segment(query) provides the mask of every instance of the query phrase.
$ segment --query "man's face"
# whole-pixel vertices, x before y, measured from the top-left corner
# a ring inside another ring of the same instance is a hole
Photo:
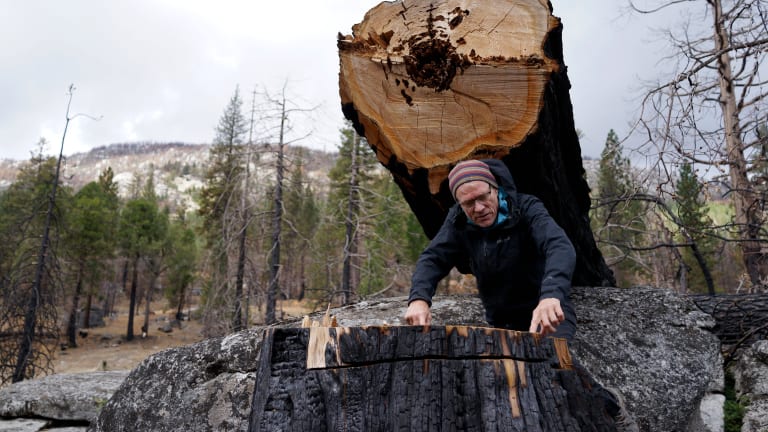
[[[456,191],[456,199],[464,212],[475,224],[481,227],[489,227],[494,223],[497,217],[499,205],[496,189],[492,188],[489,184],[483,181],[471,181],[460,186]]]

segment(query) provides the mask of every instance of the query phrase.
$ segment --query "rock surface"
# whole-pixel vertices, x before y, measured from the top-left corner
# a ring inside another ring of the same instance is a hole
[[[702,399],[713,388],[713,383],[722,382],[722,359],[719,340],[706,330],[715,325],[714,319],[698,310],[692,303],[670,291],[644,287],[635,287],[630,289],[598,288],[574,289],[572,296],[578,318],[578,332],[572,348],[575,355],[597,380],[606,386],[619,388],[626,400],[629,410],[634,413],[642,431],[684,431],[692,420]]]
[[[89,422],[95,420],[100,410],[106,403],[128,375],[128,371],[105,371],[88,373],[70,374],[56,374],[33,380],[22,381],[0,389],[0,417],[13,418],[31,417],[39,419],[46,419],[66,421],[82,421]]]
[[[96,420],[99,412],[128,375],[130,371],[105,371],[97,372],[70,374],[55,374],[38,379],[19,382],[0,389],[0,431],[27,432],[49,431],[62,432],[84,432],[89,424]]]
[[[722,374],[719,341],[705,329],[714,323],[708,315],[698,312],[690,302],[666,290],[650,288],[574,288],[573,295],[579,317],[579,331],[572,347],[574,354],[598,380],[621,391],[643,431],[685,431],[695,417],[701,402]],[[167,431],[247,431],[253,390],[261,345],[261,328],[254,328],[228,337],[212,339],[190,346],[172,349],[153,355],[134,370],[103,409],[89,431],[117,431],[140,430]],[[351,306],[332,310],[340,326],[399,325],[406,306],[404,297],[364,302]],[[455,324],[484,325],[483,310],[478,299],[464,296],[438,296],[433,303],[434,325]],[[281,326],[297,326],[296,322]]]
[[[40,431],[50,423],[44,420],[27,419],[21,418],[22,419],[0,420],[0,432],[36,432]]]
[[[768,431],[768,339],[755,342],[750,348],[743,351],[739,359],[731,369],[734,378],[737,396],[748,403],[744,417],[741,432],[763,432]]]

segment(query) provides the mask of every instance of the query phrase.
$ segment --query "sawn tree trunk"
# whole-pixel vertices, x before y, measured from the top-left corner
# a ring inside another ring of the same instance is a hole
[[[456,0],[401,1],[381,2],[369,11],[362,22],[353,26],[353,35],[339,35],[338,46],[340,58],[340,96],[344,114],[375,150],[380,161],[392,174],[429,238],[435,235],[453,201],[447,186],[447,174],[457,161],[473,158],[499,158],[510,168],[520,191],[538,196],[559,224],[564,228],[576,248],[578,260],[573,282],[577,285],[596,286],[615,285],[615,279],[595,244],[588,218],[590,200],[569,92],[570,87],[562,52],[562,23],[552,13],[550,2],[539,0],[460,1]]]
[[[270,329],[265,332],[251,414],[249,431],[387,431],[402,430],[425,431],[545,431],[549,432],[614,431],[615,426],[596,393],[574,369],[565,340],[500,329],[458,326],[410,327],[386,327],[327,327]]]

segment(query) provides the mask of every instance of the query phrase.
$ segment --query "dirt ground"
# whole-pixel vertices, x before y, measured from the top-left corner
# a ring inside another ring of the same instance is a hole
[[[127,307],[123,305],[116,306],[116,317],[105,319],[106,326],[87,329],[87,336],[77,336],[78,347],[57,351],[54,366],[55,373],[71,373],[110,370],[131,370],[148,356],[168,348],[192,344],[205,339],[201,333],[201,324],[198,320],[183,321],[181,328],[173,327],[169,334],[157,329],[163,327],[167,320],[173,320],[174,310],[163,310],[165,304],[152,304],[149,322],[149,330],[147,338],[142,338],[140,329],[144,322],[143,307],[141,309],[141,314],[134,317],[134,339],[128,343],[125,339],[128,318]],[[287,315],[300,317],[311,311],[309,304],[287,301],[277,306]]]

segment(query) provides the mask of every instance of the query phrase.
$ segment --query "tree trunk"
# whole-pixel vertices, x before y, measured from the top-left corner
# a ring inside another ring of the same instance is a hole
[[[276,301],[279,290],[281,233],[283,204],[282,190],[284,174],[284,138],[286,115],[285,99],[283,97],[281,105],[281,117],[276,167],[276,181],[274,195],[274,211],[272,223],[272,241],[270,257],[270,261],[271,276],[267,294],[266,317],[266,324],[273,324],[276,320],[275,312],[276,306]]]
[[[246,245],[248,225],[248,211],[244,204],[241,208],[243,213],[243,223],[239,234],[238,251],[238,257],[236,269],[235,294],[233,309],[232,328],[233,332],[237,332],[243,330],[243,295],[244,277],[246,257]],[[249,190],[244,187],[244,191]]]
[[[731,180],[732,200],[735,212],[734,218],[739,227],[741,241],[740,245],[745,266],[753,286],[763,286],[768,275],[768,262],[760,244],[762,227],[761,206],[748,177],[745,149],[739,116],[740,111],[735,93],[737,89],[733,77],[729,48],[729,35],[724,27],[723,6],[720,0],[713,0],[709,2],[713,8],[714,48],[719,53],[717,64],[718,84],[721,90],[719,102],[722,112],[726,146],[729,164],[729,176]]]
[[[177,302],[177,310],[175,316],[177,321],[183,321],[183,311],[186,295],[186,291],[187,285],[183,284],[179,290]],[[187,318],[191,320],[191,316]]]
[[[83,264],[81,262],[77,277],[75,292],[73,296],[71,310],[69,316],[67,328],[68,346],[72,348],[77,347],[76,335],[77,323],[77,312],[79,305],[79,301],[82,290],[82,283],[83,285],[82,277],[83,270],[82,268]]]
[[[319,430],[337,431],[446,430],[498,431],[615,431],[613,420],[605,411],[594,390],[589,388],[573,368],[566,342],[561,339],[541,338],[537,335],[498,329],[450,326],[429,327],[376,327],[289,329],[270,329],[265,333],[251,413],[250,431],[296,431]]]
[[[158,276],[153,270],[151,273],[150,281],[147,286],[146,294],[145,298],[144,317],[144,322],[142,328],[142,337],[147,337],[149,329],[149,317],[151,310],[150,311],[151,306],[152,292],[155,286]],[[154,267],[153,263],[150,261],[150,267]]]
[[[86,303],[84,309],[83,326],[81,327],[87,329],[91,327],[90,322],[90,318],[93,298],[93,294],[89,293],[86,296]]]
[[[349,189],[348,194],[348,204],[345,221],[345,238],[342,277],[342,305],[346,305],[350,304],[354,293],[358,288],[357,284],[353,282],[353,269],[358,249],[358,239],[357,232],[359,220],[359,209],[358,200],[359,196],[358,173],[359,169],[358,162],[358,150],[360,143],[360,136],[355,132],[351,153],[350,174],[348,185]]]
[[[340,59],[340,92],[343,112],[374,149],[379,160],[392,174],[428,237],[434,237],[453,202],[447,183],[447,173],[457,161],[473,158],[499,158],[510,168],[520,191],[538,196],[573,242],[577,252],[574,285],[615,285],[614,277],[596,246],[589,223],[590,198],[569,93],[570,85],[562,55],[562,26],[560,20],[552,15],[548,4],[539,0],[507,0],[491,2],[425,1],[406,2],[401,1],[383,2],[369,11],[364,20],[353,27],[353,36],[340,36],[338,43]]]
[[[133,327],[134,323],[134,316],[136,308],[136,295],[137,289],[138,269],[138,265],[139,257],[135,257],[132,264],[132,279],[130,291],[130,295],[129,308],[127,330],[126,336],[126,340],[129,341],[133,340],[134,336],[134,331]]]
[[[56,170],[49,198],[39,252],[37,258],[33,282],[30,288],[31,293],[27,305],[24,318],[23,335],[20,341],[12,379],[13,384],[28,377],[27,367],[34,366],[29,364],[30,359],[34,358],[33,352],[38,324],[38,315],[41,304],[40,299],[47,297],[44,291],[45,280],[51,254],[50,247],[50,233],[54,218],[54,213],[61,166],[63,157],[63,148],[70,120],[69,113],[74,85],[69,86],[69,101],[66,113],[66,121],[56,165]]]

